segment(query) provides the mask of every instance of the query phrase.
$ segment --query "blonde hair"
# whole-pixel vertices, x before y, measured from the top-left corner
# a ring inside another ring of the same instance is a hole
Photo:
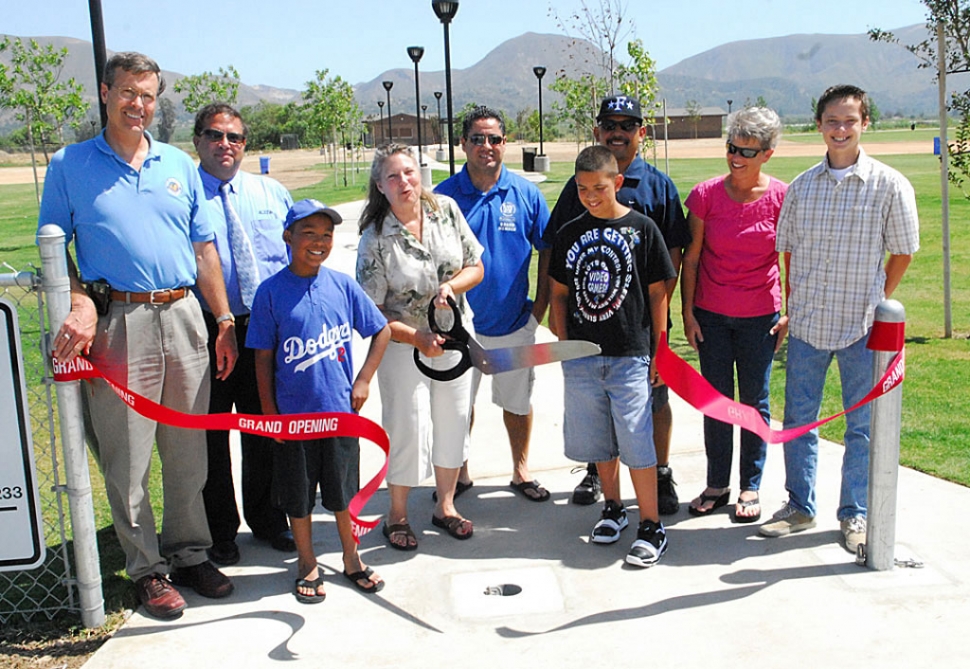
[[[377,185],[381,178],[386,161],[394,155],[402,154],[408,157],[417,167],[417,163],[410,152],[410,147],[396,143],[388,143],[376,149],[370,171],[370,175],[366,200],[359,222],[359,232],[363,233],[369,226],[373,225],[378,233],[382,232],[383,222],[391,208],[389,201],[379,189]],[[439,211],[439,207],[436,199],[433,194],[422,187],[420,198],[422,202],[426,204],[434,211]]]

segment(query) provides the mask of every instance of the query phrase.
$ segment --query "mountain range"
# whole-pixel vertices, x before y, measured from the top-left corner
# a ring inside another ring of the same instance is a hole
[[[919,60],[901,45],[872,42],[867,35],[833,35],[815,34],[731,42],[686,59],[657,73],[661,97],[666,99],[668,107],[683,107],[688,100],[696,100],[700,105],[725,107],[729,99],[738,106],[762,96],[781,116],[794,120],[811,116],[811,103],[828,85],[851,82],[869,91],[884,116],[934,116],[937,112],[937,93],[932,71],[918,68]],[[569,75],[596,68],[596,47],[586,42],[560,35],[528,33],[501,43],[474,66],[452,71],[455,110],[469,103],[487,104],[511,114],[537,107],[538,83],[532,66],[546,66],[543,101],[545,112],[559,97],[547,89],[559,72]],[[392,112],[414,113],[414,68],[387,69],[374,79],[354,85],[356,98],[366,116],[378,116],[377,101],[387,100],[382,81],[392,81]],[[94,66],[91,45],[86,40],[58,37],[35,37],[36,41],[70,49],[62,78],[74,77],[85,85],[86,97],[95,104]],[[238,106],[252,105],[261,100],[279,103],[301,100],[300,91],[264,85],[239,85]],[[444,91],[444,72],[439,70],[420,71],[422,99],[430,116],[438,113],[433,91]],[[901,44],[913,44],[927,37],[925,25],[916,25],[894,30]],[[163,70],[170,95],[181,112],[181,97],[170,87],[182,74]],[[0,131],[10,130],[14,123],[11,111],[0,112]],[[966,84],[967,74],[949,78],[951,88]],[[0,54],[0,63],[10,56]],[[190,118],[182,112],[182,121]],[[442,115],[446,112],[442,98]]]

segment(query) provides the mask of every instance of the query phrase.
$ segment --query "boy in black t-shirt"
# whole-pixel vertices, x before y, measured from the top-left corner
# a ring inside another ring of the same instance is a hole
[[[615,196],[623,181],[613,154],[604,146],[591,146],[580,153],[576,161],[576,181],[579,197],[587,212],[563,226],[555,238],[549,271],[551,317],[560,339],[582,339],[601,345],[601,356],[562,362],[565,392],[564,440],[566,457],[582,462],[596,462],[606,501],[601,517],[591,532],[592,543],[614,544],[629,521],[620,494],[619,461],[629,467],[641,518],[636,539],[625,559],[628,563],[645,568],[657,563],[667,548],[666,534],[658,515],[656,457],[653,441],[649,388],[662,384],[652,362],[657,342],[666,325],[667,303],[664,282],[676,275],[658,227],[649,218],[618,203]]]

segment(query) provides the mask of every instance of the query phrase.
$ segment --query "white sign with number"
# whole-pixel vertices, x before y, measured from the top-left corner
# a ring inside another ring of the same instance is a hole
[[[0,538],[0,571],[25,571],[40,565],[46,556],[33,452],[18,321],[16,307],[6,299],[0,299],[0,397]]]

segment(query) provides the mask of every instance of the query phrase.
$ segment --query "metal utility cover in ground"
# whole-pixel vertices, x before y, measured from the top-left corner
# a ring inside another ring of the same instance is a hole
[[[36,479],[20,343],[20,335],[16,307],[6,299],[0,299],[0,396],[0,538],[0,571],[26,571],[44,562],[45,548]]]

